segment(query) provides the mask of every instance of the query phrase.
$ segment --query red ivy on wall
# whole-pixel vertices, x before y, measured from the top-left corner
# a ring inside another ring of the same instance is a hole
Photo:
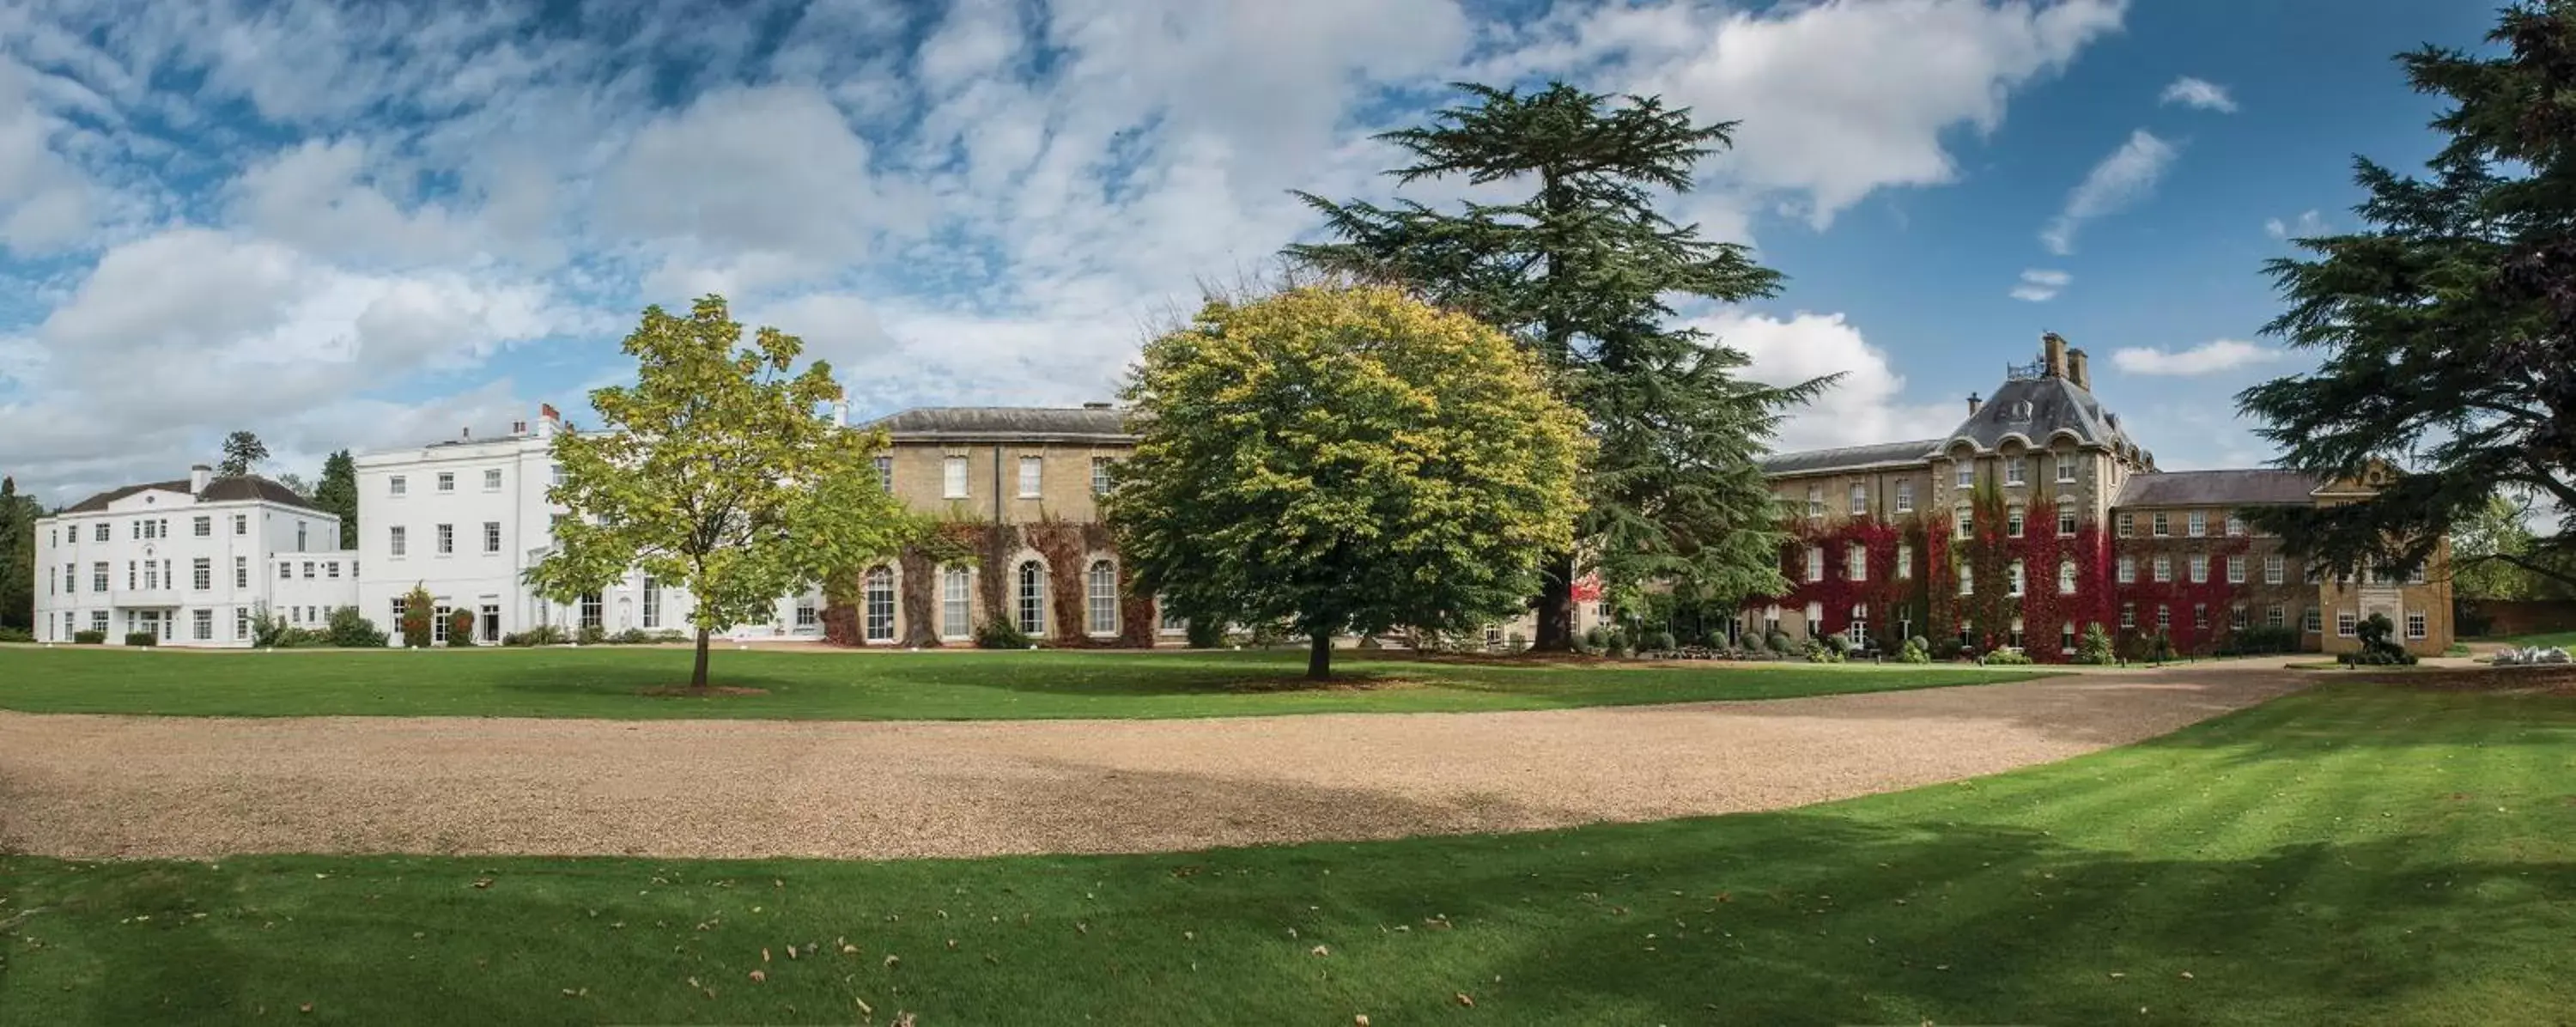
[[[2216,650],[2231,630],[2232,606],[2248,586],[2227,581],[2227,567],[2245,560],[2251,549],[2250,538],[2222,536],[2194,538],[2156,537],[2117,539],[2116,553],[2135,559],[2136,582],[2117,586],[2119,596],[2110,623],[2115,624],[2118,603],[2135,604],[2136,628],[2114,630],[2126,647],[2156,634],[2156,610],[2161,606],[2170,612],[2168,635],[2176,651],[2187,654],[2207,654]],[[2189,581],[2189,558],[2193,555],[2209,556],[2208,581],[2196,583]],[[2153,581],[2153,559],[2159,555],[2171,558],[2171,582]],[[2207,626],[2195,624],[2194,607],[2206,610]],[[2249,582],[2254,568],[2246,567]]]

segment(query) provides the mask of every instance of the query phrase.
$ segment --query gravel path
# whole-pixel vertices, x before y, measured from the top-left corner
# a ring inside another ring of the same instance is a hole
[[[0,713],[0,850],[65,857],[206,857],[251,852],[858,857],[976,856],[1005,853],[1169,851],[1228,845],[1514,830],[1778,808],[1990,773],[2143,739],[2301,687],[2301,676],[2272,667],[2234,667],[2084,674],[2025,683],[1757,702],[1502,713],[1296,716],[1208,720],[933,723],[682,722],[437,718],[214,719]]]

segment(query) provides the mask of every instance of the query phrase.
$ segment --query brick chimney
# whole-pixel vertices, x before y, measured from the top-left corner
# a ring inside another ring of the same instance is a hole
[[[2069,379],[2076,387],[2089,391],[2090,387],[2089,372],[2086,353],[2080,349],[2069,349],[2066,354],[2068,365]]]
[[[1972,393],[1967,399],[1968,416],[1973,417],[1978,413],[1982,405],[1982,401],[1979,395]]]
[[[191,495],[197,495],[202,494],[210,483],[212,476],[212,469],[209,465],[197,464],[191,466],[189,478]]]
[[[539,414],[538,433],[539,438],[550,438],[559,431],[561,426],[559,412],[549,403],[541,403]]]
[[[2066,340],[2054,332],[2047,332],[2042,335],[2044,373],[2046,377],[2068,378],[2068,348]]]

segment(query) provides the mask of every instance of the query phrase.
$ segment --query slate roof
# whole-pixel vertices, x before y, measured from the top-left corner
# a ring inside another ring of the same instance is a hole
[[[936,439],[998,441],[1055,439],[1130,442],[1136,438],[1126,425],[1124,412],[1110,408],[982,407],[924,407],[904,410],[872,423],[900,439]]]
[[[214,478],[194,500],[198,502],[216,502],[262,500],[318,511],[322,509],[281,484],[256,475]],[[105,511],[112,502],[146,491],[157,490],[188,494],[190,485],[188,478],[126,486],[96,494],[59,511],[63,514]]]
[[[2112,422],[2114,418],[2091,393],[2060,376],[2009,378],[1978,411],[1962,422],[1943,443],[1962,437],[1972,439],[1981,450],[1993,450],[2006,435],[2018,434],[2035,446],[2046,446],[2051,436],[2061,430],[2071,431],[2083,443],[2126,448],[2134,443]]]
[[[1764,475],[1777,476],[1854,470],[1864,468],[1926,462],[1942,440],[1923,440],[1773,454],[1765,457],[1759,462]]]
[[[2313,502],[2310,493],[2325,480],[2302,472],[2274,469],[2229,469],[2219,470],[2146,473],[2128,478],[2113,503],[2114,507],[2304,505]]]

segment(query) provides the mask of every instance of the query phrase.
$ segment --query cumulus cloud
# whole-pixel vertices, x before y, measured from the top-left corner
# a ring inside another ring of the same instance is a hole
[[[2045,302],[2054,298],[2071,283],[2072,275],[2061,270],[2027,269],[2022,272],[2016,285],[2009,293],[2013,298],[2031,302]]]
[[[2218,373],[2281,358],[2281,351],[2237,340],[2218,339],[2179,352],[2139,347],[2122,348],[2113,353],[2113,364],[2122,371],[2134,374],[2158,376],[2197,376]]]
[[[1773,385],[1789,385],[1837,372],[1845,376],[1818,400],[1786,417],[1777,445],[1783,451],[1882,443],[1939,436],[1954,426],[1965,409],[1948,403],[1910,403],[1905,394],[1906,379],[1895,371],[1886,351],[1867,342],[1860,330],[1840,314],[1798,313],[1786,319],[1731,312],[1700,320],[1697,325],[1752,359],[1746,376]]]
[[[2128,207],[2149,197],[2179,152],[2174,145],[2140,128],[2112,153],[2097,164],[2068,196],[2063,211],[2042,230],[2040,238],[2049,251],[2060,256],[2072,254],[2076,234],[2085,223]]]
[[[2267,235],[2276,240],[2319,237],[2329,233],[2330,227],[2317,209],[2303,212],[2292,221],[2286,222],[2279,218],[2267,219],[2264,227]]]
[[[2180,104],[2194,108],[2232,114],[2239,108],[2225,88],[2202,79],[2186,76],[2178,79],[2166,87],[2160,96],[2160,104]]]

